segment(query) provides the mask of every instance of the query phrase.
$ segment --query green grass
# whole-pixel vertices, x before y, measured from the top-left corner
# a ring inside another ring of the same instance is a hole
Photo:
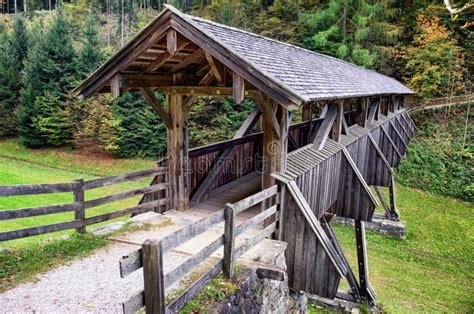
[[[471,204],[453,199],[437,196],[399,185],[397,185],[397,204],[402,215],[402,220],[407,221],[407,240],[398,240],[367,232],[370,280],[376,291],[378,300],[382,305],[383,309],[391,313],[422,312],[473,312],[474,308],[474,232],[474,211]],[[336,234],[352,264],[352,268],[356,271],[356,255],[353,229],[336,225]]]
[[[52,148],[34,149],[30,149],[23,147],[17,139],[0,140],[0,157],[7,157],[22,161],[26,161],[62,170],[66,170],[71,173],[86,174],[93,176],[108,176],[126,172],[132,172],[138,170],[146,169],[155,166],[155,161],[151,160],[137,159],[117,159],[105,154],[91,154],[73,150]],[[84,157],[86,153],[87,158]]]
[[[77,257],[87,256],[94,250],[106,246],[108,242],[102,237],[96,237],[88,234],[84,235],[75,234],[68,239],[62,240],[58,240],[48,243],[24,245],[21,249],[16,250],[12,253],[8,252],[0,252],[0,292],[5,290],[27,280],[33,280],[37,274]]]
[[[32,184],[64,182],[71,182],[75,179],[82,178],[87,180],[101,176],[107,176],[149,168],[154,166],[154,161],[116,159],[105,156],[84,155],[78,152],[69,152],[57,149],[29,150],[20,146],[16,140],[0,141],[0,185]],[[41,195],[5,197],[0,197],[0,210],[23,208],[73,202],[72,193],[55,193]],[[73,220],[74,214],[70,212],[4,221],[0,225],[0,232]],[[86,200],[92,199],[148,185],[152,177],[133,182],[129,182],[97,189],[86,191]],[[141,197],[134,197],[129,199],[93,208],[86,210],[86,218],[136,205]],[[59,232],[0,243],[0,246],[19,247],[39,241],[50,237],[73,233],[73,229]],[[101,225],[97,224],[89,228],[94,228]]]

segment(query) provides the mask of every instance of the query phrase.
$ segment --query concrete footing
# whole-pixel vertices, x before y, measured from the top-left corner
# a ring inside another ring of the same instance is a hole
[[[387,235],[399,239],[406,239],[406,223],[403,221],[395,221],[387,219],[383,214],[376,213],[371,222],[366,222],[365,225],[366,229],[385,235]],[[336,217],[332,220],[338,224],[350,226],[354,226],[354,221],[355,220],[341,217]]]

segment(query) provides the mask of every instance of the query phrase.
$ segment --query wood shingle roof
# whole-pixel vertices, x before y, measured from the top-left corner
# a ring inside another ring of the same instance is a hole
[[[191,43],[190,47],[197,53],[202,49],[233,72],[239,75],[253,87],[265,93],[282,106],[300,105],[306,101],[329,100],[380,95],[409,94],[414,93],[395,79],[330,56],[324,55],[248,32],[185,14],[168,5],[158,16],[94,73],[77,87],[75,92],[84,99],[95,93],[112,90],[113,78],[118,85],[120,75],[150,73],[147,87],[173,87],[172,68],[178,61],[187,64],[179,71],[184,71],[191,76],[197,76],[196,64],[185,63],[186,57],[173,61],[173,55],[167,55],[159,43],[166,39],[166,31],[173,29],[183,38]],[[129,81],[123,90],[134,90],[143,87],[140,75],[138,79]],[[158,70],[148,73],[147,69],[157,63]],[[193,55],[192,50],[188,54]]]
[[[329,99],[336,99],[387,94],[409,94],[414,93],[395,79],[336,58],[328,56],[238,29],[188,15],[188,17],[209,35],[242,58],[250,62],[253,66],[282,84],[306,101]]]

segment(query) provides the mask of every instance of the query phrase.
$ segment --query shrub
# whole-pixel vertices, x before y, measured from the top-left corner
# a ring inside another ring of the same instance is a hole
[[[472,126],[469,122],[468,106],[452,109],[448,108],[444,110],[420,112],[412,115],[418,127],[417,135],[410,144],[407,155],[397,170],[397,180],[403,184],[443,195],[460,198],[472,202],[474,198],[474,185],[472,181],[472,166],[474,145],[470,139],[472,135]]]

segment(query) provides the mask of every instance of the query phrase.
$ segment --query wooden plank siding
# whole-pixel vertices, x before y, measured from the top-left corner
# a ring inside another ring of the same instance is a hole
[[[288,153],[287,169],[284,174],[275,176],[287,184],[292,181],[297,185],[313,213],[324,227],[324,231],[336,248],[340,247],[325,219],[325,215],[330,213],[360,221],[371,221],[377,204],[368,185],[389,186],[393,175],[392,167],[398,165],[402,156],[400,151],[409,141],[412,135],[409,131],[404,132],[402,128],[407,123],[402,121],[403,112],[389,113],[389,116],[379,115],[371,122],[366,122],[366,129],[355,123],[355,116],[347,123],[346,134],[340,134],[339,143],[329,138],[320,151],[312,149],[310,144]],[[284,198],[285,213],[282,217],[282,240],[288,243],[286,257],[289,287],[331,299],[335,297],[341,276],[325,251],[323,245],[312,231],[308,222],[297,207],[297,203],[293,197],[288,196]],[[351,284],[355,297],[359,297],[359,287],[354,274],[346,262],[348,270],[346,275]],[[298,142],[299,138],[295,136],[294,140]],[[302,131],[298,135],[305,135]],[[341,250],[337,254],[343,254]]]

